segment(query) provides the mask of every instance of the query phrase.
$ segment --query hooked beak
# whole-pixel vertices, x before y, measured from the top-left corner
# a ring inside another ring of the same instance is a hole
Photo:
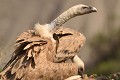
[[[92,12],[97,12],[97,9],[94,7],[90,7],[92,8]]]

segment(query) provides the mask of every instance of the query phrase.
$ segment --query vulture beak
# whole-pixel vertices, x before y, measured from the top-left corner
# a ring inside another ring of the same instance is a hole
[[[92,11],[93,12],[97,12],[97,9],[94,7],[90,7]]]

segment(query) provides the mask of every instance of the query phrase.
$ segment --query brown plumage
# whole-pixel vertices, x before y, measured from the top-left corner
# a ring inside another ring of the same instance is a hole
[[[51,40],[47,39],[42,39],[41,37],[37,36],[34,35],[35,31],[33,30],[28,30],[19,36],[16,41],[16,45],[17,47],[11,59],[4,68],[3,72],[1,73],[2,77],[3,78],[12,80],[13,79],[18,79],[29,80],[33,74],[35,76],[32,78],[38,80],[36,79],[46,80],[46,75],[48,80],[51,78],[55,80],[56,78],[61,79],[61,76],[63,76],[63,80],[64,79],[73,75],[77,74],[78,70],[78,67],[73,63],[53,63],[57,60],[55,59],[58,59],[57,62],[62,61],[63,61],[63,58],[59,56],[56,55],[56,46]],[[78,52],[81,46],[84,43],[85,37],[81,34],[80,33],[68,28],[64,28],[62,27],[56,31],[56,33],[59,38],[59,44],[58,51],[57,49],[58,54],[62,54],[62,56],[70,53]],[[73,56],[69,55],[71,56],[65,56],[66,58],[66,59],[70,57],[72,58]],[[74,46],[68,47],[68,45],[76,45]],[[69,52],[69,53],[66,52],[66,50]],[[67,39],[67,43],[66,41]],[[64,45],[63,43],[64,41]],[[49,76],[48,74],[49,72]],[[71,42],[68,42],[69,41]]]

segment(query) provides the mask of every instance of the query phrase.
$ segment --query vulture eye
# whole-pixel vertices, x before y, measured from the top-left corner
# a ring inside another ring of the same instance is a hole
[[[86,7],[81,7],[84,9],[89,8],[85,6]]]

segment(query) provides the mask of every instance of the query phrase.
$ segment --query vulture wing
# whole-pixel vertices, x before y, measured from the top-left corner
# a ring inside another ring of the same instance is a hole
[[[71,29],[67,28],[60,27],[59,30],[56,31],[56,33],[59,39],[59,43],[56,56],[55,57],[54,62],[59,62],[57,63],[62,62],[64,62],[68,60],[68,59],[72,59],[76,54],[77,52],[78,54],[78,52],[83,45],[85,41],[85,36],[82,34],[78,32]]]
[[[35,65],[34,57],[38,55],[40,52],[41,48],[40,46],[47,44],[47,41],[44,41],[46,40],[40,37],[35,35],[35,31],[33,30],[29,30],[27,31],[23,33],[19,36],[18,37],[16,41],[16,44],[15,45],[17,46],[15,51],[14,51],[10,60],[5,66],[3,69],[3,72],[2,73],[6,75],[7,79],[13,80],[14,79],[19,78],[19,79],[24,75],[25,71],[22,70],[26,70],[21,68],[23,68],[27,67],[30,63],[33,68]],[[20,68],[21,70],[21,72],[18,71]],[[16,74],[17,71],[17,75]],[[12,77],[9,77],[10,76]]]

